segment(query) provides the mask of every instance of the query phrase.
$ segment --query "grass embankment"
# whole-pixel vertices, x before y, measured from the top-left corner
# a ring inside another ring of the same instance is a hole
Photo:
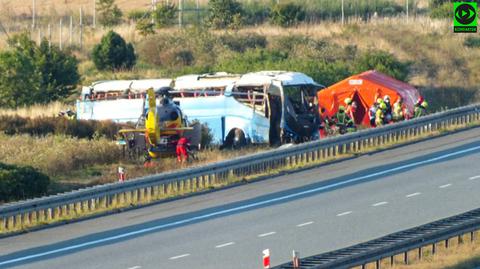
[[[24,134],[12,136],[0,134],[0,162],[9,164],[28,165],[33,167],[51,177],[53,183],[50,189],[51,194],[87,186],[111,182],[115,182],[117,178],[117,170],[119,166],[126,168],[128,178],[132,178],[193,166],[219,161],[260,151],[266,149],[261,147],[257,148],[249,148],[238,151],[218,150],[219,149],[206,150],[198,154],[199,160],[191,164],[179,165],[174,158],[167,158],[154,161],[154,167],[144,168],[141,161],[135,162],[123,158],[121,147],[117,145],[115,141],[101,137],[92,139],[81,139],[60,135],[49,135],[41,137],[36,137]]]
[[[480,266],[480,240],[478,240],[478,231],[475,236],[477,238],[474,242],[470,242],[470,235],[463,236],[463,243],[459,244],[457,238],[449,239],[449,248],[445,248],[444,242],[436,243],[436,254],[432,256],[432,249],[431,245],[423,248],[422,259],[419,259],[418,250],[413,250],[409,252],[409,265],[404,264],[404,254],[398,255],[394,258],[394,267],[390,266],[390,258],[382,260],[381,268],[386,268],[409,269],[413,268],[418,269],[437,269],[441,268],[446,269],[471,269]],[[367,265],[366,269],[376,268],[374,263]],[[361,267],[356,267],[357,269]]]

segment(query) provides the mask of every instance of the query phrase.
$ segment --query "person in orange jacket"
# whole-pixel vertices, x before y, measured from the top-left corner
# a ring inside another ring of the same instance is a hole
[[[189,156],[188,155],[188,148],[190,147],[190,143],[188,139],[184,136],[181,136],[177,143],[176,149],[177,161],[183,163],[187,161]]]

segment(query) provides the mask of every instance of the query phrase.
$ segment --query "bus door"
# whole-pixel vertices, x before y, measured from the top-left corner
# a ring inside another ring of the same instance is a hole
[[[283,121],[284,117],[283,112],[284,103],[283,99],[281,81],[273,81],[272,84],[268,85],[267,97],[269,128],[269,143],[273,146],[281,144],[281,140],[283,125]]]

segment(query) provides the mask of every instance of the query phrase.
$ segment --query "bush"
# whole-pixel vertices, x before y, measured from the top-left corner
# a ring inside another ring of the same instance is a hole
[[[445,3],[432,7],[430,11],[430,17],[433,18],[452,18],[453,16],[453,12],[452,3],[448,2],[445,2]]]
[[[5,202],[30,198],[41,196],[46,194],[50,181],[49,177],[28,166],[22,166],[8,165],[0,162],[0,202]]]
[[[155,25],[159,28],[165,27],[173,24],[175,19],[177,10],[176,6],[172,3],[173,4],[164,4],[158,5],[157,4],[156,9],[153,13],[153,17],[155,22]]]
[[[464,44],[465,46],[471,48],[480,48],[480,37],[473,36],[469,36],[465,39]]]
[[[292,3],[288,3],[284,4],[278,4],[274,5],[270,13],[270,20],[273,24],[283,26],[281,27],[286,27],[295,25],[305,20],[306,13],[302,6]]]
[[[61,50],[55,45],[49,45],[45,38],[38,47],[29,37],[25,32],[24,34],[16,35],[8,40],[9,48],[5,51],[0,53],[0,107],[16,108],[22,105],[30,105],[34,103],[46,103],[68,97],[73,93],[80,78],[78,71],[78,61],[70,52]]]
[[[135,65],[136,59],[136,54],[135,56],[133,45],[130,43],[127,44],[123,38],[119,35],[113,31],[109,31],[107,34],[102,37],[101,42],[94,47],[92,55],[93,61],[95,65],[98,70],[108,70],[131,69]]]
[[[139,21],[143,19],[149,18],[151,14],[150,15],[150,11],[138,10],[133,10],[128,13],[127,18],[131,21],[135,21],[135,22]]]
[[[212,27],[217,29],[232,28],[236,28],[242,24],[243,9],[241,4],[235,0],[210,0],[208,3],[208,12],[207,23]]]
[[[403,63],[396,59],[393,55],[389,53],[384,51],[375,50],[371,50],[364,53],[355,61],[354,66],[354,72],[358,73],[373,69],[389,75],[401,81],[405,81],[408,75],[408,64]]]
[[[236,52],[243,52],[247,49],[261,48],[265,48],[267,44],[266,37],[256,34],[247,34],[245,35],[224,35],[220,36],[220,43],[229,49]]]
[[[154,25],[149,19],[140,19],[136,24],[136,29],[139,33],[140,35],[145,36],[155,34]]]
[[[17,116],[0,116],[0,131],[8,135],[12,135],[27,134],[35,136],[43,136],[51,134],[60,135],[65,135],[78,138],[85,138],[92,139],[99,136],[104,137],[112,140],[116,139],[119,130],[127,126],[108,121],[100,121],[70,120],[60,117],[48,117],[28,118],[24,118]]]
[[[98,9],[99,16],[98,20],[100,24],[106,27],[109,27],[117,25],[121,23],[122,19],[122,12],[115,3],[115,0],[98,0],[98,6],[97,11]]]

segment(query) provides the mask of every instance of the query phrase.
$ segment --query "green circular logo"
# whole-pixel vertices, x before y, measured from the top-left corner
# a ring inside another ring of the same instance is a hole
[[[470,5],[466,4],[460,4],[455,10],[455,18],[457,22],[465,25],[469,25],[470,24],[475,20],[476,16],[476,12],[475,8]]]

